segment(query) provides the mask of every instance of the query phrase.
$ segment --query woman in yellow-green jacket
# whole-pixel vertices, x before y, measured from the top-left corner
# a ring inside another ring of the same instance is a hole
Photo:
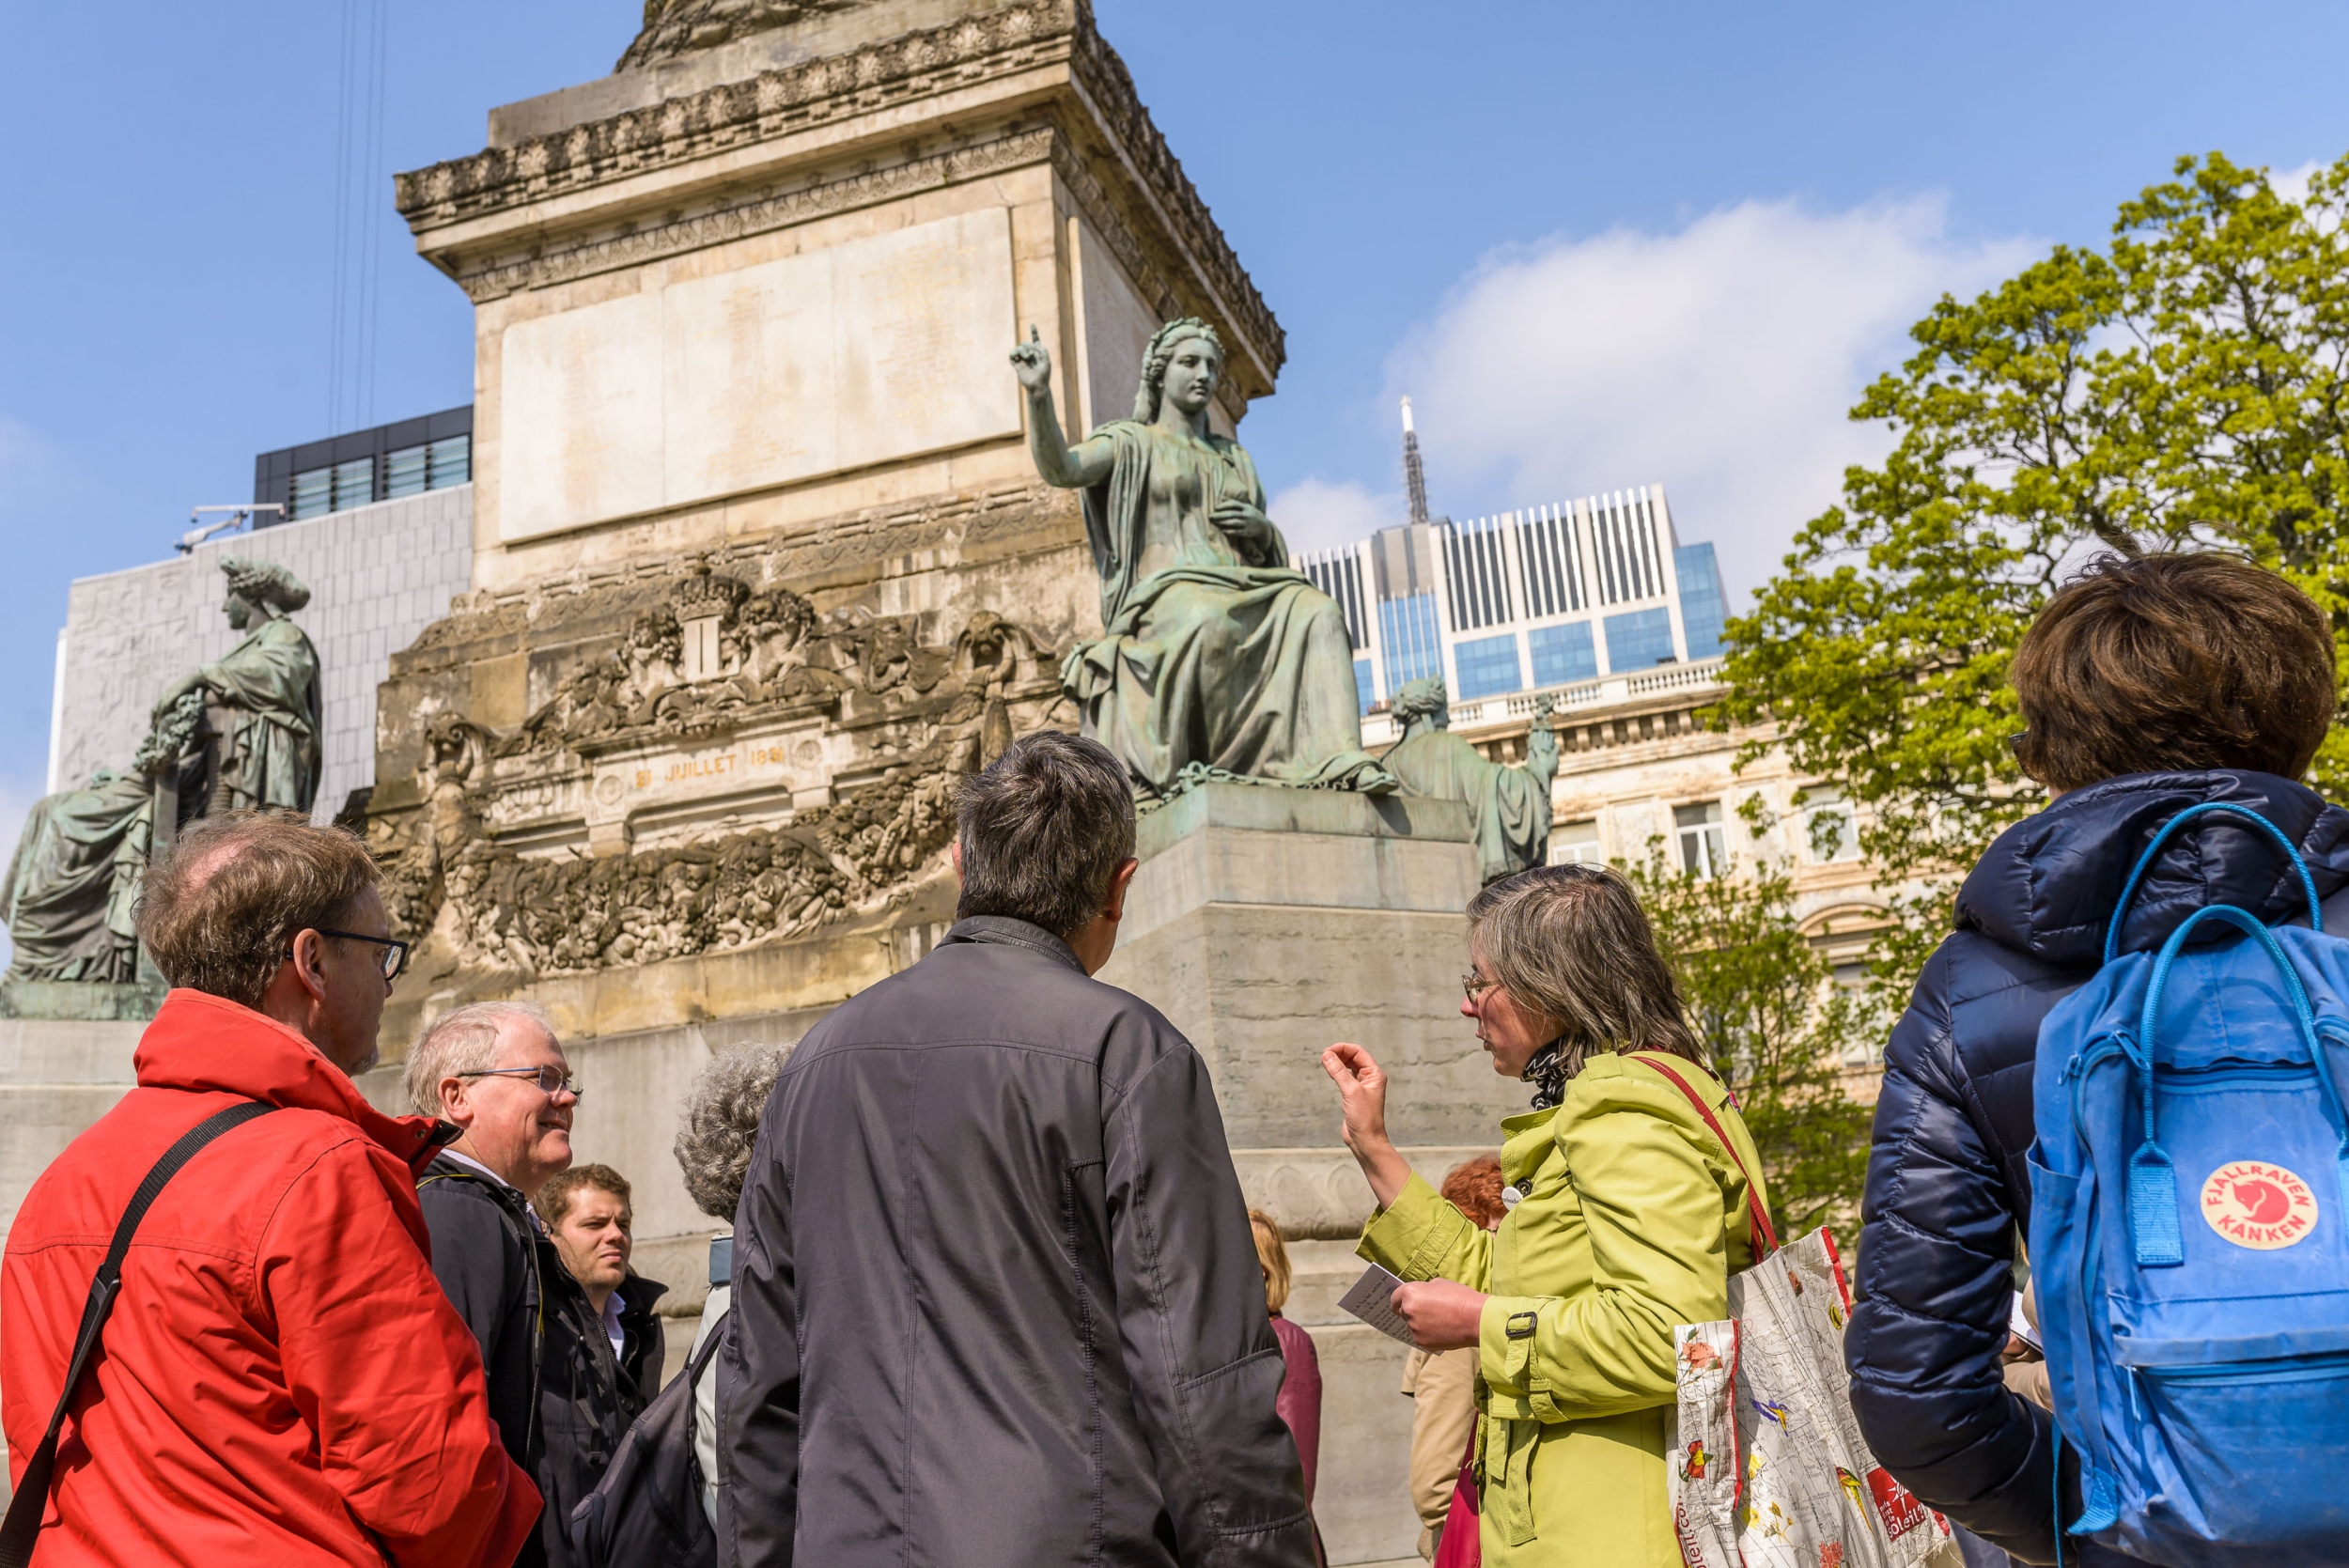
[[[1343,1098],[1345,1136],[1381,1206],[1364,1231],[1359,1251],[1406,1280],[1393,1300],[1423,1349],[1477,1348],[1483,1560],[1487,1568],[1674,1568],[1682,1561],[1670,1514],[1664,1453],[1667,1419],[1674,1400],[1674,1326],[1724,1317],[1728,1277],[1754,1262],[1745,1172],[1760,1171],[1750,1134],[1703,1060],[1648,924],[1626,880],[1603,866],[1563,865],[1523,872],[1488,887],[1468,908],[1471,964],[1463,1008],[1497,1071],[1532,1086],[1532,1110],[1503,1119],[1502,1172],[1510,1210],[1496,1232],[1486,1233],[1410,1171],[1385,1131],[1385,1075],[1359,1045],[1333,1045],[1322,1058]],[[1690,1101],[1689,1091],[1703,1100],[1720,1135]]]

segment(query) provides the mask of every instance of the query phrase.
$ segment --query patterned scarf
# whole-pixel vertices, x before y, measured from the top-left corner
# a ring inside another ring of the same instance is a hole
[[[1563,1041],[1553,1041],[1538,1050],[1529,1062],[1521,1076],[1521,1080],[1534,1086],[1531,1109],[1537,1110],[1554,1108],[1561,1102],[1566,1082],[1579,1063],[1579,1059],[1570,1065],[1563,1048]]]

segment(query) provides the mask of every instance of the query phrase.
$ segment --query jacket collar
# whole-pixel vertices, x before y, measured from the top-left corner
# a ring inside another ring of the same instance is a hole
[[[197,1093],[228,1093],[281,1108],[313,1110],[349,1122],[419,1173],[456,1130],[428,1117],[390,1117],[368,1104],[354,1083],[303,1036],[282,1023],[226,999],[184,987],[173,988],[143,1034],[132,1062],[139,1085]]]
[[[939,945],[962,942],[973,942],[1021,947],[1042,954],[1083,974],[1083,966],[1065,940],[1038,925],[1015,917],[988,915],[958,919]]]
[[[464,1178],[489,1193],[530,1234],[544,1239],[544,1228],[530,1204],[528,1196],[484,1166],[446,1148],[436,1148],[435,1156],[418,1175]]]
[[[621,1304],[621,1318],[624,1325],[638,1328],[650,1322],[657,1302],[669,1292],[669,1287],[664,1283],[635,1275],[631,1270],[614,1295]]]
[[[2189,806],[2213,800],[2243,805],[2269,821],[2300,849],[2322,898],[2349,885],[2349,815],[2295,782],[2257,772],[2217,770],[2131,775],[2083,787],[2002,832],[1966,879],[1957,897],[1957,924],[2059,965],[2093,968],[2101,959],[2106,928],[2128,875],[2164,823]],[[2123,952],[2154,949],[2191,910],[2212,903],[2236,904],[2273,924],[2305,911],[2305,893],[2271,839],[2229,814],[2212,813],[2188,823],[2169,840],[2131,902],[2119,945]]]

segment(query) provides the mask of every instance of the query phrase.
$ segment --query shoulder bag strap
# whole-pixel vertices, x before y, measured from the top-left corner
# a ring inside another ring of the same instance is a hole
[[[1650,1052],[1626,1053],[1661,1074],[1682,1092],[1722,1146],[1746,1181],[1752,1230],[1772,1253],[1781,1246],[1751,1172],[1748,1171],[1715,1114],[1687,1079]],[[1767,1254],[1757,1242],[1751,1249],[1757,1262]]]
[[[119,1289],[121,1267],[132,1236],[148,1207],[169,1181],[197,1153],[226,1132],[277,1109],[270,1104],[247,1101],[214,1113],[181,1137],[158,1160],[136,1189],[112,1237],[111,1245],[93,1280],[57,1403],[42,1439],[29,1460],[0,1526],[0,1568],[27,1568],[50,1494],[61,1426],[80,1381],[99,1345],[103,1327]]]

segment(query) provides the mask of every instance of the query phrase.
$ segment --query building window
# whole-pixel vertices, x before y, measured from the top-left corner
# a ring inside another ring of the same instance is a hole
[[[1518,535],[1524,600],[1528,616],[1544,616],[1585,609],[1580,552],[1578,548],[1572,508],[1547,505],[1523,515]]]
[[[388,452],[384,460],[384,499],[396,499],[470,481],[470,435],[460,435]]]
[[[1802,816],[1807,849],[1812,859],[1822,863],[1857,860],[1860,853],[1854,810],[1838,788],[1813,787],[1803,791],[1804,801]]]
[[[1511,634],[1455,644],[1455,653],[1459,683],[1458,697],[1465,701],[1519,691],[1523,684],[1516,636]]]
[[[470,432],[431,442],[427,448],[427,489],[436,489],[470,482]]]
[[[1663,597],[1664,585],[1657,554],[1657,528],[1651,498],[1645,491],[1618,491],[1590,499],[1589,505],[1602,604],[1616,604]]]
[[[1728,867],[1722,826],[1723,820],[1721,802],[1713,800],[1674,807],[1673,815],[1683,869],[1687,874],[1703,879],[1725,875]]]
[[[428,448],[423,443],[388,453],[385,458],[385,499],[397,499],[423,492],[428,489]]]
[[[1381,644],[1386,664],[1386,688],[1391,696],[1409,680],[1439,677],[1443,672],[1434,594],[1430,591],[1379,601]]]
[[[1534,685],[1538,688],[1596,678],[1597,672],[1595,642],[1589,621],[1538,628],[1527,633]]]
[[[364,457],[334,465],[331,472],[333,495],[330,510],[339,511],[371,504],[376,499],[374,491],[374,458]]]
[[[1604,623],[1610,670],[1614,675],[1635,674],[1645,668],[1672,660],[1675,657],[1669,609],[1660,607],[1608,616]]]
[[[1721,639],[1726,618],[1726,601],[1712,543],[1705,543],[1676,547],[1674,554],[1688,657],[1691,660],[1716,657],[1721,652]]]
[[[1560,824],[1553,828],[1549,843],[1548,862],[1552,864],[1583,863],[1598,863],[1602,861],[1596,819],[1579,819]]]
[[[1363,715],[1368,714],[1375,701],[1375,695],[1372,664],[1368,658],[1359,658],[1352,661],[1357,690],[1359,712]]]
[[[1455,630],[1475,629],[1509,621],[1512,617],[1507,588],[1501,520],[1488,520],[1439,531],[1451,591],[1453,624]]]
[[[289,517],[294,520],[324,515],[333,509],[333,469],[320,468],[294,474],[291,485]]]

